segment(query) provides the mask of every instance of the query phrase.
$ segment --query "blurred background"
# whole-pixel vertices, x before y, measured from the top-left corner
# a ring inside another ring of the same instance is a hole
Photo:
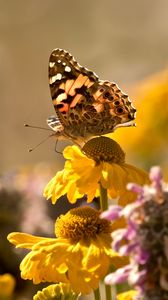
[[[49,179],[62,167],[64,162],[63,157],[54,151],[55,141],[51,139],[29,154],[28,149],[35,145],[47,136],[46,131],[25,128],[22,124],[27,123],[38,126],[46,126],[46,119],[55,113],[51,100],[48,82],[48,59],[53,48],[62,48],[68,51],[78,60],[80,64],[94,71],[100,78],[116,82],[123,91],[129,95],[137,109],[137,127],[120,129],[110,136],[119,142],[126,153],[127,161],[147,170],[154,164],[159,164],[163,169],[165,176],[168,176],[168,157],[167,153],[168,137],[168,0],[129,0],[125,1],[117,0],[92,1],[88,0],[83,1],[33,0],[26,1],[20,0],[0,0],[0,116],[1,124],[0,128],[1,140],[0,155],[1,189],[0,200],[3,211],[0,216],[1,230],[1,273],[9,272],[19,279],[19,275],[16,271],[20,258],[15,258],[12,266],[3,254],[7,250],[8,244],[2,245],[8,231],[21,230],[34,234],[39,233],[51,236],[54,217],[49,203],[44,201],[41,197],[43,188]],[[39,213],[39,219],[34,224],[32,217],[35,211]],[[24,283],[19,282],[16,287],[25,291]],[[59,151],[65,147],[65,143],[60,142],[58,146]],[[12,219],[15,209],[17,212],[16,217]],[[22,299],[31,299],[25,294]],[[42,222],[39,220],[45,220],[42,226],[38,226]],[[9,251],[10,258],[14,253]]]
[[[79,1],[35,0],[24,1],[0,0],[0,64],[1,122],[1,145],[0,149],[1,165],[1,170],[5,171],[20,165],[47,161],[56,164],[62,158],[54,152],[54,141],[49,141],[31,154],[27,152],[28,148],[37,143],[46,136],[46,132],[24,128],[23,123],[29,123],[45,127],[47,117],[55,113],[51,100],[48,82],[48,58],[53,48],[59,47],[67,50],[83,65],[96,72],[101,78],[116,82],[123,91],[129,94],[135,106],[137,106],[137,101],[142,101],[137,115],[142,111],[144,116],[138,123],[138,127],[131,133],[136,135],[142,124],[151,116],[145,110],[145,105],[142,98],[132,93],[135,85],[141,87],[139,82],[165,69],[168,65],[168,0],[140,0],[117,1],[111,0],[100,1],[92,0]],[[153,123],[158,119],[158,115],[167,107],[165,98],[160,106],[156,108]],[[154,105],[151,100],[150,106]]]

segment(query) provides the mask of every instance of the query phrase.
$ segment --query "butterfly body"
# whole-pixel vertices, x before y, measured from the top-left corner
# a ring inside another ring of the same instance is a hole
[[[112,132],[121,125],[126,126],[135,118],[135,109],[132,105],[127,95],[123,94],[116,84],[108,81],[101,81],[96,74],[81,66],[80,66],[70,54],[64,50],[56,49],[52,51],[49,62],[49,81],[52,99],[57,116],[58,117],[51,117],[47,120],[48,124],[55,132],[55,136],[59,139],[69,139],[81,145],[93,136],[100,136]]]

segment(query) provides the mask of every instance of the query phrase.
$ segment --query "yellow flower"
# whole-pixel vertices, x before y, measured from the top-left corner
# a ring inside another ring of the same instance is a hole
[[[7,273],[3,275],[0,275],[0,300],[2,296],[3,298],[4,296],[4,299],[12,295],[13,292],[15,287],[15,278],[10,274]]]
[[[138,295],[138,292],[134,290],[132,290],[122,293],[118,294],[117,296],[117,300],[134,300],[136,295]]]
[[[95,196],[99,196],[99,182],[106,189],[108,190],[108,194],[110,198],[118,198],[118,202],[120,205],[124,205],[134,200],[136,196],[133,192],[127,191],[126,186],[128,182],[135,182],[141,185],[148,183],[148,175],[143,171],[129,164],[125,163],[125,154],[119,145],[114,140],[101,136],[103,137],[94,138],[88,141],[83,147],[82,151],[76,146],[70,146],[65,148],[64,153],[66,160],[65,166],[63,170],[57,173],[55,177],[48,183],[44,191],[44,195],[47,199],[51,199],[53,204],[63,195],[67,194],[68,202],[75,203],[77,199],[82,197],[87,193],[87,201],[91,202]]]
[[[57,284],[53,284],[45,288],[41,291],[36,292],[38,293],[33,297],[33,300],[67,300],[65,299],[72,300],[76,300],[78,299],[78,295],[74,293],[71,289],[70,285],[68,284],[61,283]]]
[[[104,277],[108,270],[110,265],[118,267],[128,262],[126,258],[119,257],[119,255],[111,249],[111,232],[112,230],[110,222],[99,217],[99,212],[92,208],[88,207],[83,207],[79,208],[71,209],[67,214],[63,215],[56,220],[55,229],[56,238],[48,238],[38,237],[23,233],[12,233],[8,235],[8,240],[17,247],[30,249],[31,250],[22,261],[20,267],[22,278],[32,280],[35,285],[41,282],[57,282],[70,283],[74,292],[79,293],[88,294],[93,290],[98,288],[99,280]]]

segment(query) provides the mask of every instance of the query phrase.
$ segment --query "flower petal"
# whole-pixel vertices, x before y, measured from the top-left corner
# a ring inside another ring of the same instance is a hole
[[[12,244],[16,245],[17,248],[21,248],[32,249],[33,245],[41,241],[49,241],[52,239],[48,238],[41,237],[30,235],[30,234],[15,232],[8,234],[7,238]]]
[[[104,188],[109,189],[110,189],[110,187],[116,188],[115,189],[117,192],[126,188],[126,182],[127,184],[126,178],[127,180],[127,174],[124,168],[120,165],[113,163],[111,164],[107,163],[103,163],[102,173],[101,182]]]
[[[117,300],[134,300],[135,298],[136,295],[137,297],[138,293],[138,292],[134,290],[129,290],[131,291],[124,292],[117,295]]]
[[[54,300],[52,299],[59,300],[65,300],[67,299],[72,300],[76,300],[78,299],[78,295],[73,292],[70,285],[68,284],[60,283],[58,284],[54,284],[50,285],[42,290],[43,291],[38,291],[36,295],[33,298],[33,300]]]

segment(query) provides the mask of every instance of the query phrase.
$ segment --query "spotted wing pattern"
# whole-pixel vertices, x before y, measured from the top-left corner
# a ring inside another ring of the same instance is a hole
[[[69,138],[75,141],[77,139],[86,140],[93,136],[106,134],[112,132],[119,125],[124,123],[126,127],[126,124],[135,118],[135,110],[130,101],[127,95],[123,94],[116,84],[108,81],[101,81],[96,74],[81,66],[74,59],[67,51],[60,49],[56,49],[52,51],[49,62],[49,82],[53,104],[57,115],[57,117],[52,117],[48,119],[48,124],[57,132],[59,126],[59,131],[65,138]]]

